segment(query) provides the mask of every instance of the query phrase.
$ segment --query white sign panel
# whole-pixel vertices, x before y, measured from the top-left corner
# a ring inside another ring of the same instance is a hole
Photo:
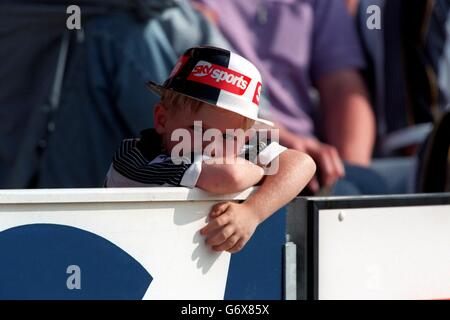
[[[56,298],[80,292],[79,298],[110,298],[97,292],[103,280],[108,289],[107,294],[116,287],[114,282],[124,281],[124,286],[130,286],[130,282],[137,281],[136,286],[145,285],[140,298],[149,299],[223,299],[224,295],[230,258],[228,253],[216,253],[206,246],[198,231],[205,224],[207,216],[212,205],[224,199],[197,191],[180,188],[157,188],[153,189],[102,189],[0,191],[0,246],[3,250],[3,261],[0,265],[3,274],[12,273],[5,281],[12,278],[22,286],[20,290],[34,290],[31,282],[29,288],[20,281],[29,277],[35,279],[52,268],[51,274],[46,275],[40,290],[44,291],[53,286],[58,293]],[[55,297],[51,292],[42,295],[33,291],[29,298]],[[22,292],[15,292],[17,285],[11,282],[11,295],[22,297]],[[248,193],[228,197],[230,199],[244,199]],[[139,274],[148,287],[137,278]],[[83,296],[83,290],[93,292]],[[128,258],[130,262],[123,262],[123,256]],[[85,251],[92,251],[87,259]],[[8,294],[3,286],[3,297]],[[19,251],[26,252],[25,257]],[[91,243],[85,241],[93,239]]]
[[[450,205],[437,206],[390,207],[380,208],[328,210],[319,210],[318,251],[318,299],[450,299]]]

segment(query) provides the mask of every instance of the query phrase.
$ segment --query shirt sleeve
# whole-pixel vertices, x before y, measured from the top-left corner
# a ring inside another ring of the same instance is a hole
[[[277,142],[266,139],[258,133],[244,146],[240,156],[251,162],[259,164],[263,166],[267,166],[274,160],[283,152],[288,149]]]
[[[151,161],[145,158],[137,147],[135,140],[125,140],[113,158],[113,166],[116,171],[126,178],[140,183],[155,186],[155,185],[166,186],[183,186],[191,188],[195,187],[201,172],[201,158],[195,157],[191,164],[191,159],[186,158],[182,158],[175,161],[167,155],[160,155]]]
[[[268,146],[259,153],[258,158],[258,163],[259,163],[264,166],[267,166],[283,152],[288,149],[277,142],[271,142]]]
[[[195,155],[194,158],[192,165],[186,170],[180,183],[180,185],[186,187],[190,188],[194,188],[195,187],[200,176],[202,170],[202,166],[203,158],[201,155]]]
[[[349,68],[365,68],[365,62],[362,50],[356,29],[356,23],[346,10],[344,1],[340,0],[316,0],[314,4],[314,23],[312,39],[311,70],[311,77],[315,83],[323,75],[336,71]]]

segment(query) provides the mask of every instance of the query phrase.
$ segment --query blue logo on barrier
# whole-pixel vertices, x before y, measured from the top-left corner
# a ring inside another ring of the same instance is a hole
[[[34,224],[16,227],[0,232],[0,299],[142,299],[152,280],[152,276],[134,259],[124,251],[109,241],[95,234],[74,227],[50,224]]]

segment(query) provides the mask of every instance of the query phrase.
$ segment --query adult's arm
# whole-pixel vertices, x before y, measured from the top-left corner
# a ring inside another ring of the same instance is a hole
[[[326,143],[333,145],[337,148],[340,155],[344,160],[350,163],[365,166],[369,166],[375,141],[375,121],[371,106],[368,97],[367,90],[362,78],[356,69],[348,69],[331,73],[318,79],[317,86],[320,94],[323,111],[323,131]]]

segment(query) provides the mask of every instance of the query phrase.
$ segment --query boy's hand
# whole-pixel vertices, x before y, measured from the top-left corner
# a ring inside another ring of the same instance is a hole
[[[258,217],[252,209],[252,208],[244,203],[240,204],[232,202],[217,203],[212,209],[209,216],[210,217],[209,224],[200,230],[200,234],[206,236],[206,244],[212,246],[213,251],[226,251],[233,253],[240,251],[245,245],[252,235],[260,222]]]

